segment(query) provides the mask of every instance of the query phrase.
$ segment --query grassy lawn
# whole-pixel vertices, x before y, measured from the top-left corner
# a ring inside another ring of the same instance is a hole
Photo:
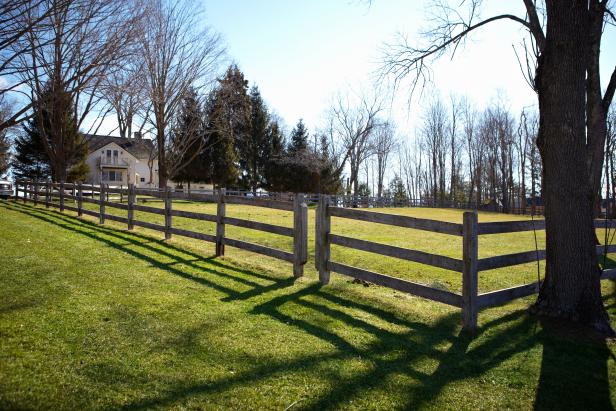
[[[145,409],[154,408],[193,409],[456,409],[611,409],[616,407],[616,343],[595,341],[540,322],[524,313],[532,297],[480,312],[478,335],[473,338],[460,333],[459,310],[376,286],[365,287],[333,273],[331,285],[320,287],[310,257],[305,277],[293,282],[289,264],[228,247],[226,258],[212,259],[213,245],[179,237],[161,242],[162,233],[137,228],[133,233],[113,222],[100,227],[94,219],[9,201],[0,204],[0,409]],[[460,238],[334,218],[332,232],[461,258]],[[339,261],[458,291],[462,281],[456,273],[335,247],[332,256]],[[529,264],[481,273],[481,292],[536,280],[536,265]],[[480,257],[534,249],[533,233],[482,236],[480,243]],[[288,212],[228,205],[228,215],[289,226],[293,220]],[[291,239],[229,226],[228,236],[290,250]],[[390,209],[385,211],[461,223],[460,210]],[[616,328],[616,284],[604,282],[605,303]],[[174,217],[174,226],[213,233],[214,224]],[[213,213],[215,206],[174,202],[174,208]],[[137,212],[136,218],[162,224],[162,217]],[[504,220],[515,217],[481,213],[480,221]],[[125,211],[108,208],[109,213],[125,216]],[[310,254],[314,253],[313,229],[311,224]],[[541,249],[544,233],[538,232]]]

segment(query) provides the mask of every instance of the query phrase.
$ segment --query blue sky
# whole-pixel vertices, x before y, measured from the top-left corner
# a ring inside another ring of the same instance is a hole
[[[425,1],[375,0],[369,6],[367,1],[328,0],[204,0],[206,23],[223,35],[230,60],[237,62],[247,78],[258,85],[268,104],[291,126],[300,118],[304,118],[311,130],[318,126],[335,93],[350,88],[357,90],[370,88],[384,44],[393,40],[397,32],[407,33],[410,43],[421,41],[418,32],[430,25]],[[500,96],[514,111],[535,103],[535,97],[521,75],[512,45],[519,45],[525,34],[518,24],[511,22],[495,24],[475,33],[464,49],[460,50],[453,60],[443,57],[434,68],[434,88],[445,98],[451,93],[468,96],[479,107]],[[398,124],[401,133],[412,138],[426,95],[417,98],[409,107],[406,93],[402,90],[393,102],[391,115]],[[494,0],[485,2],[483,17],[503,12],[511,12],[523,16],[523,1],[506,1]],[[616,53],[606,45],[616,44],[613,28],[604,39],[604,83],[616,63]]]

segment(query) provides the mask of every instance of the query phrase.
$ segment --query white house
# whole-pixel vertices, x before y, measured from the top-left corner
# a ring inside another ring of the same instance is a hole
[[[133,183],[139,188],[158,187],[158,163],[155,157],[154,145],[151,140],[141,138],[139,133],[135,133],[134,137],[128,138],[98,135],[85,135],[88,142],[88,151],[87,163],[90,168],[87,183],[94,184],[107,184],[111,186],[127,185]]]

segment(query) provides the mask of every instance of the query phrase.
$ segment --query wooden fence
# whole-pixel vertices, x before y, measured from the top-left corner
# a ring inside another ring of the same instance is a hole
[[[461,308],[464,328],[471,331],[476,330],[478,309],[502,304],[515,299],[531,295],[538,292],[540,284],[532,283],[480,294],[478,290],[478,278],[479,272],[545,259],[545,249],[478,259],[478,236],[484,235],[545,229],[545,220],[478,223],[477,212],[464,212],[462,224],[409,217],[334,206],[328,196],[321,196],[317,210],[315,264],[321,283],[328,284],[331,271],[453,306]],[[338,235],[331,232],[331,217],[336,217],[428,231],[462,237],[462,260],[440,255]],[[424,285],[332,261],[330,249],[332,244],[424,264],[461,273],[462,277],[462,293],[458,294]],[[597,246],[597,254],[616,252],[616,245],[606,246]],[[602,271],[602,279],[616,279],[616,269]],[[597,227],[616,227],[616,223],[597,220]]]
[[[129,231],[138,226],[162,232],[168,240],[173,234],[214,243],[216,256],[223,256],[225,252],[225,245],[265,255],[292,263],[294,276],[299,277],[303,275],[305,264],[308,258],[308,208],[303,194],[297,194],[292,202],[260,198],[239,197],[226,195],[224,189],[212,194],[189,194],[167,190],[137,189],[133,184],[126,188],[111,188],[105,185],[95,185],[58,183],[15,182],[15,197],[19,199],[19,192],[23,193],[22,199],[37,204],[43,202],[46,207],[55,207],[63,211],[67,210],[77,212],[79,216],[86,214],[99,218],[99,223],[104,224],[106,219],[127,224]],[[226,204],[238,204],[289,211],[293,213],[293,228],[226,216]],[[225,233],[225,225],[231,225],[293,238],[293,248],[291,252],[228,237]],[[173,216],[216,223],[216,234],[214,235],[177,228],[173,226]],[[209,214],[173,209],[173,199],[188,199],[192,201],[217,203],[217,214]],[[134,219],[134,211],[149,213],[164,216],[164,225]],[[136,196],[154,196],[164,201],[164,208],[159,208],[137,204]],[[127,216],[123,217],[106,213],[106,206],[126,210]],[[126,198],[127,204],[109,201],[109,194],[119,195],[121,199]],[[83,207],[85,202],[99,205],[97,212]],[[71,205],[65,200],[72,200]]]
[[[453,306],[461,309],[464,329],[474,331],[477,325],[477,316],[480,309],[498,305],[537,293],[541,284],[536,282],[479,294],[478,277],[480,272],[537,261],[545,259],[546,250],[537,250],[483,258],[478,257],[478,239],[480,235],[487,235],[545,229],[545,220],[478,223],[477,211],[464,212],[462,223],[445,222],[341,207],[329,196],[319,196],[316,212],[315,263],[321,283],[328,284],[331,271]],[[216,243],[216,256],[222,256],[226,245],[273,257],[293,263],[294,277],[302,276],[308,256],[308,224],[306,198],[303,194],[296,195],[293,202],[265,198],[227,195],[224,190],[213,193],[187,193],[135,188],[132,184],[128,189],[102,186],[22,182],[15,182],[16,200],[22,191],[24,201],[44,202],[47,207],[58,207],[61,211],[68,210],[98,217],[101,224],[107,219],[127,224],[128,229],[138,226],[163,232],[168,240],[173,234]],[[433,232],[462,237],[462,259],[455,258],[338,235],[331,232],[331,217],[335,217]],[[332,244],[424,264],[461,273],[463,291],[459,294],[332,261],[330,250]],[[225,204],[238,204],[292,211],[294,223],[291,228],[226,216]],[[230,225],[292,237],[294,246],[292,252],[272,248],[227,237],[225,233],[225,225]],[[196,232],[173,227],[172,220],[174,216],[216,223],[216,235]],[[216,215],[172,209],[172,199],[178,199],[217,203]],[[164,209],[136,204],[136,194],[154,196],[164,201]],[[164,215],[165,225],[160,225],[134,219],[134,211]],[[106,207],[116,207],[127,211],[127,218],[105,213]],[[616,252],[616,245],[597,245],[597,254]],[[616,228],[615,221],[595,220],[596,228]],[[607,269],[602,271],[601,279],[616,279],[616,269]],[[127,204],[109,201],[109,193],[126,196]],[[98,212],[83,208],[83,202],[99,204]],[[74,200],[77,206],[65,204],[67,199]]]

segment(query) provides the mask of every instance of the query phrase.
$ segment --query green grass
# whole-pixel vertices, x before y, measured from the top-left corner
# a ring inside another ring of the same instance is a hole
[[[532,297],[480,312],[478,334],[473,338],[460,333],[460,315],[457,309],[375,286],[365,287],[333,273],[331,284],[321,288],[310,264],[303,279],[292,281],[290,264],[229,248],[225,258],[213,259],[213,245],[176,237],[165,243],[159,233],[139,228],[130,233],[114,222],[101,227],[91,218],[77,219],[71,211],[64,214],[13,202],[1,202],[0,211],[0,409],[284,409],[291,405],[293,409],[612,409],[616,404],[616,345],[564,333],[525,314]],[[334,219],[333,232],[460,257],[459,239],[413,230],[404,230]],[[439,282],[455,292],[460,288],[459,274],[337,248],[332,251],[337,260],[427,283]],[[481,238],[480,256],[534,249],[533,232]],[[536,279],[536,267],[526,265],[481,274],[482,292]],[[290,213],[228,205],[228,215],[291,226]],[[290,250],[290,240],[256,231],[227,227],[228,235]],[[384,211],[460,222],[461,214],[456,210],[393,209]],[[616,328],[616,285],[604,281],[605,303]],[[213,225],[174,217],[179,227],[212,232]],[[175,208],[213,211],[213,207],[179,202]],[[480,214],[480,221],[503,219],[499,214]],[[163,218],[137,213],[139,218],[161,223]],[[123,210],[107,210],[124,216]]]

